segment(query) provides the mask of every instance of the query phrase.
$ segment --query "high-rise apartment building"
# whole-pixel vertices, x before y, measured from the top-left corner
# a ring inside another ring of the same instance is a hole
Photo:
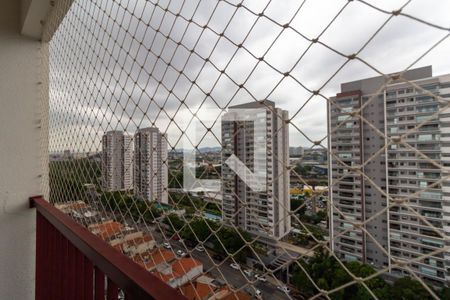
[[[450,181],[446,179],[450,170],[450,109],[443,109],[450,99],[450,75],[433,77],[431,66],[409,70],[401,76],[409,82],[399,79],[390,82],[384,77],[375,77],[342,84],[340,93],[331,99],[328,108],[328,124],[330,159],[330,201],[334,207],[331,211],[330,234],[333,249],[338,257],[347,260],[356,260],[379,267],[389,267],[393,275],[409,274],[407,270],[392,266],[392,259],[408,261],[443,248],[448,245],[443,237],[450,234]],[[415,273],[433,283],[440,284],[447,282],[450,278],[447,270],[450,266],[449,254],[444,252],[413,262],[409,266]]]
[[[102,140],[102,183],[104,191],[115,191],[128,190],[132,188],[132,174],[133,170],[132,161],[133,151],[132,138],[121,131],[109,131],[104,134]]]
[[[266,101],[248,103],[229,107],[229,111],[223,116],[221,121],[222,131],[221,135],[222,143],[222,170],[223,218],[225,222],[229,222],[255,235],[259,235],[266,242],[277,240],[289,233],[291,224],[289,213],[290,208],[289,191],[289,151],[288,112],[275,107],[274,102]],[[257,179],[264,186],[263,190],[254,190],[234,172],[226,162],[233,155],[239,159],[250,171],[254,172]],[[261,111],[254,121],[244,120],[247,116],[251,119],[250,115],[254,113],[253,109],[260,109]],[[259,161],[257,153],[264,153],[264,161]],[[265,138],[265,147],[259,147],[258,142]],[[236,118],[231,114],[237,114],[241,116]]]
[[[156,201],[168,204],[168,153],[166,136],[160,132],[158,128],[154,127],[148,128],[138,129],[134,137],[134,145],[135,149],[134,160],[134,192],[136,197],[150,201]]]

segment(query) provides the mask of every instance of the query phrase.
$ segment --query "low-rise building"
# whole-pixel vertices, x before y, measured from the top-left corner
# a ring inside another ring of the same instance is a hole
[[[88,228],[91,232],[100,237],[104,240],[108,240],[122,232],[123,225],[120,223],[115,221],[109,220],[101,223],[97,223],[89,225]]]
[[[174,262],[165,268],[158,268],[158,270],[151,272],[172,287],[175,288],[179,287],[191,281],[195,278],[199,276],[203,273],[203,264],[195,259],[188,257],[190,258],[182,258]]]
[[[67,214],[72,212],[72,210],[88,209],[88,205],[83,201],[79,200],[76,201],[72,201],[68,202],[60,203],[55,204],[55,207]]]
[[[214,295],[216,287],[213,284],[205,282],[200,279],[204,276],[201,276],[192,282],[189,282],[185,284],[180,287],[180,292],[189,300],[206,300],[210,298]]]
[[[118,236],[113,239],[109,241],[109,244],[121,252],[131,257],[145,253],[145,252],[153,250],[156,244],[153,238],[149,234],[145,234],[141,231],[137,231],[135,232],[131,232],[122,236]]]
[[[133,256],[132,260],[139,264],[147,270],[151,271],[159,267],[170,263],[175,260],[176,256],[172,251],[161,248],[158,248],[153,251],[148,251],[141,254]]]

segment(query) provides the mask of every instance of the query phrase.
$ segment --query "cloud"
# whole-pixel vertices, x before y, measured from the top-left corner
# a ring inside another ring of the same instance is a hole
[[[104,1],[100,3],[76,0],[50,44],[50,86],[51,150],[56,151],[71,148],[81,151],[89,142],[98,146],[103,132],[113,129],[121,129],[133,133],[138,127],[157,126],[168,133],[170,142],[173,147],[198,108],[220,108],[255,100],[270,99],[293,116],[290,132],[291,145],[311,145],[295,127],[299,128],[312,140],[322,139],[326,134],[326,100],[317,96],[305,105],[311,94],[308,90],[321,90],[322,95],[333,96],[338,92],[341,83],[377,75],[376,70],[386,73],[402,70],[407,67],[448,32],[401,15],[393,17],[358,1],[307,0],[302,7],[300,1],[244,1],[240,8],[234,1],[177,1],[153,3],[141,0],[128,4]],[[450,3],[441,1],[427,2],[414,1],[404,8],[403,12],[440,26],[448,27],[446,12],[450,11]],[[450,73],[450,62],[442,59],[450,49],[448,39],[414,66],[433,65],[436,74]],[[389,12],[400,8],[406,1],[371,1],[372,5]],[[358,52],[368,42],[358,56],[363,62],[355,60],[349,62],[340,53],[346,55]],[[312,45],[308,39],[318,38],[320,42]],[[217,143],[213,136],[203,142]],[[290,23],[288,28],[279,26]],[[380,30],[389,18],[393,18]]]

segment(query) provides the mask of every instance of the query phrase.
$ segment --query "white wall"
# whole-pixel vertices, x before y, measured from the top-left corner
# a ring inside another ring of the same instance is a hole
[[[42,67],[40,57],[42,44],[37,41],[21,36],[19,32],[20,25],[20,1],[10,0],[0,0],[0,299],[34,299],[35,231],[35,210],[28,207],[28,197],[33,195],[42,194],[41,189],[45,165],[40,159],[46,156],[41,154],[43,136],[45,145],[46,136],[41,135],[41,129],[46,127],[39,124],[42,108],[42,88],[46,81],[39,85],[41,71],[46,73],[46,66]]]

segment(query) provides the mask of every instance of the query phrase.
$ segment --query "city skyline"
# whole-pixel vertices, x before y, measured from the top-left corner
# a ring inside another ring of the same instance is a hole
[[[308,148],[312,143],[304,138],[303,133],[314,141],[326,137],[326,99],[306,91],[299,82],[311,91],[320,90],[323,96],[330,97],[338,92],[340,83],[376,76],[380,73],[386,74],[405,69],[430,45],[437,43],[446,33],[405,17],[399,16],[381,30],[360,55],[363,60],[348,60],[319,43],[314,44],[291,74],[294,78],[286,77],[272,94],[270,89],[284,76],[271,69],[270,65],[284,73],[294,66],[298,58],[310,46],[310,41],[300,38],[291,29],[281,35],[276,42],[274,49],[265,55],[267,62],[260,62],[248,52],[262,55],[257,49],[268,47],[268,41],[276,37],[278,29],[269,22],[259,20],[244,44],[249,51],[240,49],[223,75],[210,63],[202,64],[215,43],[219,44],[209,59],[220,69],[224,67],[235,47],[228,41],[218,42],[216,36],[208,30],[203,34],[193,29],[188,30],[183,42],[191,47],[198,41],[196,52],[203,57],[189,56],[187,50],[176,51],[169,67],[167,63],[175,46],[169,41],[167,52],[161,56],[166,62],[156,58],[160,49],[156,48],[145,63],[142,51],[137,51],[135,43],[125,39],[126,46],[147,73],[141,73],[139,66],[130,66],[128,76],[134,80],[119,79],[120,64],[108,72],[104,65],[94,73],[78,69],[76,76],[89,78],[96,83],[94,87],[82,87],[77,95],[69,91],[52,91],[52,95],[67,106],[50,107],[50,114],[56,118],[64,117],[77,119],[75,112],[82,109],[91,122],[60,124],[60,130],[89,132],[99,127],[135,132],[138,127],[156,126],[169,137],[169,145],[178,148],[177,137],[186,129],[188,122],[198,107],[211,109],[263,99],[274,101],[278,107],[288,110],[295,128],[291,126],[289,139],[293,145],[303,145]],[[366,9],[362,3],[354,2],[340,16],[337,21],[320,36],[320,41],[345,55],[349,55],[358,51],[390,15]],[[326,27],[328,21],[349,1],[307,1],[298,17],[293,20],[292,28],[303,31],[309,39],[317,38]],[[423,17],[429,22],[444,26],[445,12],[450,10],[450,3],[445,1],[433,1],[429,2],[413,1],[404,8],[404,12]],[[436,75],[450,73],[450,62],[441,59],[450,50],[450,40],[448,39],[411,67],[433,65]],[[232,42],[238,43],[244,41],[244,34],[257,19],[248,12],[242,12],[235,17],[226,32]],[[213,29],[224,30],[226,17],[231,17],[231,7],[222,4],[214,15],[220,16],[215,21]],[[280,9],[271,4],[269,11],[280,21],[287,21],[296,10]],[[387,1],[377,1],[376,5],[389,12],[405,4],[403,0]],[[148,47],[153,38],[160,40],[160,36],[150,32],[144,35],[138,27],[137,41]],[[199,7],[196,15],[199,22],[205,23],[212,10],[212,4]],[[120,83],[123,88],[118,91],[112,90],[96,72],[103,73],[112,84]],[[62,149],[64,141],[59,141],[57,134],[50,146],[50,151]],[[71,80],[55,69],[51,79],[57,82]],[[70,99],[77,99],[85,94],[87,98],[82,107],[70,105]],[[238,86],[258,63],[255,73],[246,83],[244,90]],[[125,112],[117,116],[107,103],[117,103]],[[179,78],[175,68],[181,69],[185,64],[189,72]],[[182,12],[188,13],[193,11],[193,4],[187,3]],[[286,1],[283,5],[294,8],[299,4],[295,1]],[[264,7],[263,2],[251,4],[251,8],[257,10]],[[60,59],[61,54],[51,49],[51,59]],[[90,144],[99,145],[98,137],[91,136]],[[81,28],[81,34],[89,35],[92,28]],[[105,95],[106,101],[100,101],[91,95]],[[162,24],[161,32],[169,33],[168,24]],[[125,61],[124,53],[113,56],[120,61]],[[147,9],[142,9],[144,21],[149,19]],[[186,23],[180,22],[175,25],[174,31],[180,28]],[[144,1],[137,1],[137,7],[145,7]],[[68,47],[77,47],[74,41],[68,41]],[[74,148],[84,143],[78,141],[71,144]],[[161,18],[163,12],[156,10],[155,14]],[[104,116],[101,120],[94,119],[97,114]],[[343,39],[339,36],[352,36],[352,39]],[[215,143],[212,138],[208,143],[214,147]],[[332,81],[326,81],[338,71]],[[219,76],[218,84],[210,91]],[[65,53],[69,58],[75,54]],[[379,64],[387,60],[390,64]],[[165,112],[159,113],[163,106]],[[303,105],[301,112],[296,114]]]

